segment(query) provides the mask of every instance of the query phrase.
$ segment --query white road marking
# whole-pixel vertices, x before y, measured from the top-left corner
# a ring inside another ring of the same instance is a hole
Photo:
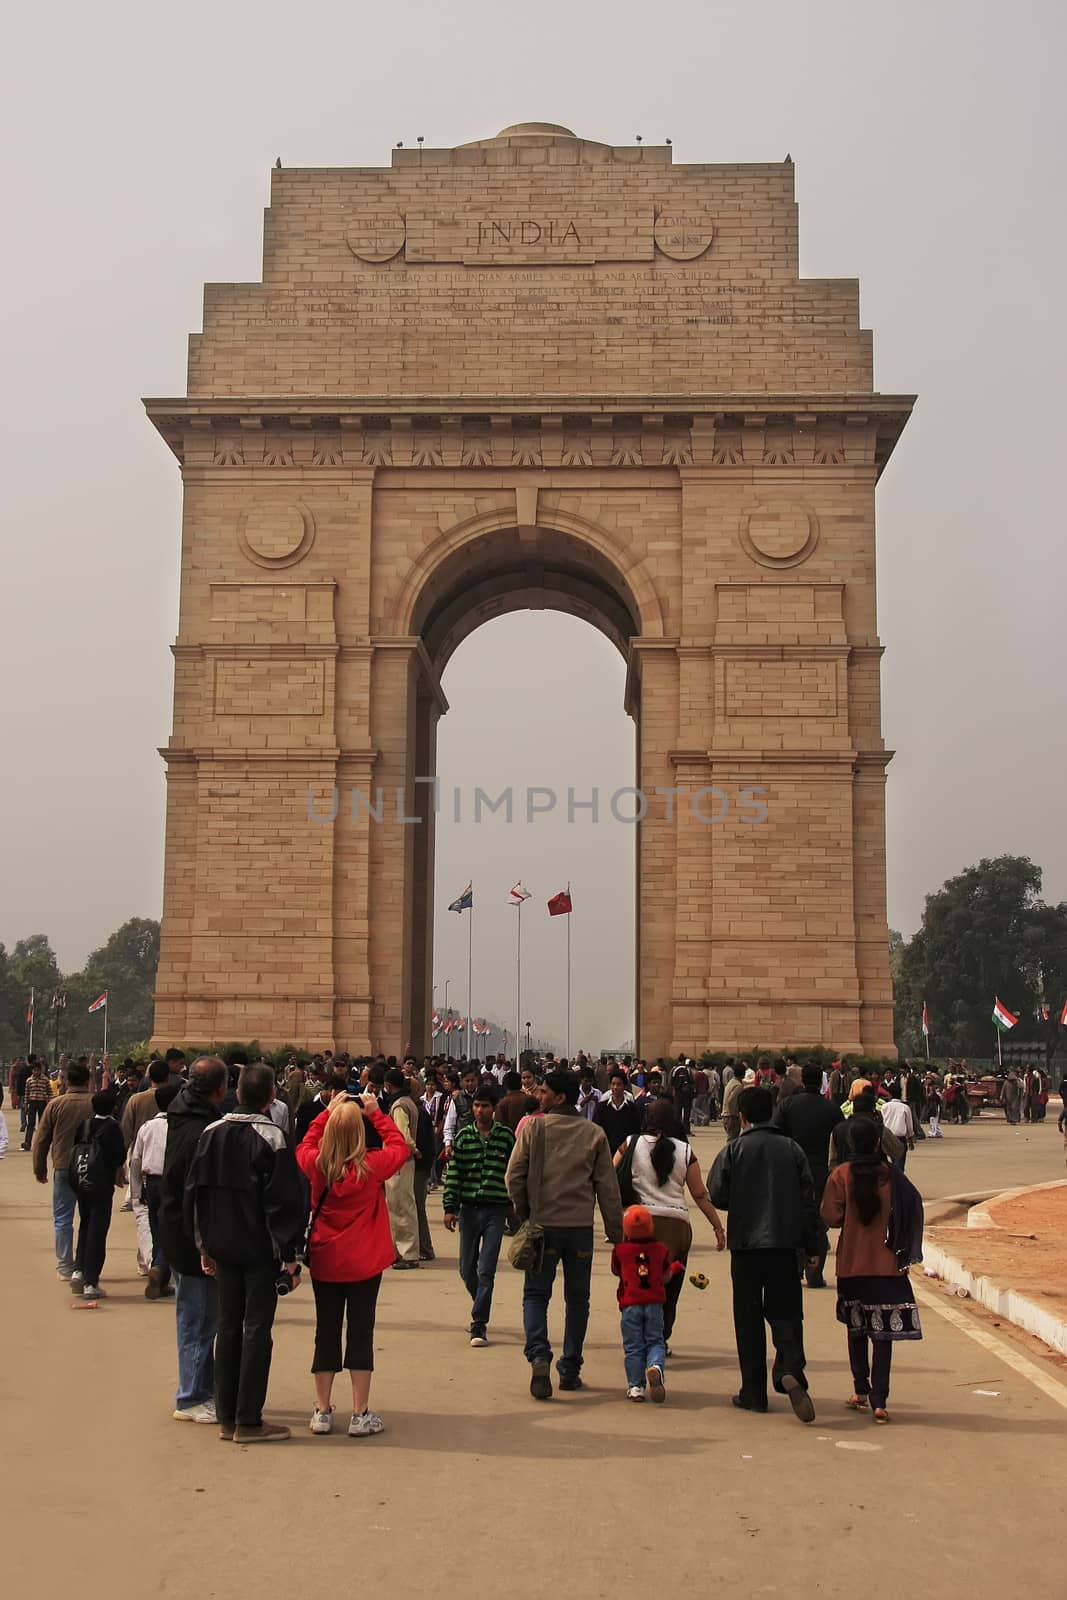
[[[970,1319],[926,1290],[913,1285],[916,1298],[921,1304],[933,1310],[985,1349],[991,1352],[1061,1406],[1067,1410],[1067,1387],[1051,1377],[1036,1364],[982,1327],[972,1323]]]

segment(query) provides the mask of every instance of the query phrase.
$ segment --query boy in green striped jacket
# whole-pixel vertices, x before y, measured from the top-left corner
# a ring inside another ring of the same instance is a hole
[[[491,1089],[479,1088],[473,1095],[473,1122],[457,1133],[443,1184],[444,1225],[450,1232],[459,1226],[459,1271],[472,1300],[470,1347],[485,1348],[496,1271],[509,1205],[504,1175],[516,1140],[509,1127],[494,1120],[495,1104]]]

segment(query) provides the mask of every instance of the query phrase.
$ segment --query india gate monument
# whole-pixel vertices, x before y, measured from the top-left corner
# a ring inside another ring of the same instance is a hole
[[[437,724],[448,709],[440,678],[452,652],[482,622],[520,608],[554,608],[588,620],[626,659],[626,706],[637,727],[635,789],[665,793],[636,831],[636,1038],[638,1054],[826,1043],[846,1052],[894,1054],[886,921],[884,787],[875,570],[875,490],[913,401],[874,392],[871,334],[860,327],[857,281],[800,279],[793,163],[674,165],[670,146],[605,146],[550,124],[526,123],[457,149],[395,148],[389,167],[274,170],[260,283],[207,285],[202,330],[190,339],[187,398],[148,400],[147,413],[181,465],[184,499],[173,731],[168,748],[164,907],[154,1035],[161,1045],[244,1039],[366,1052],[429,1048],[434,861],[434,787]],[[762,822],[735,804],[718,822],[712,792],[735,797],[745,788],[762,794]],[[383,791],[380,817],[349,801]]]

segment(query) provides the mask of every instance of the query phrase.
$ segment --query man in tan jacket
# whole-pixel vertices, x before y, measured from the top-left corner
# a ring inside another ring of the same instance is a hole
[[[580,1390],[584,1340],[588,1322],[593,1251],[593,1203],[599,1206],[608,1239],[614,1244],[623,1238],[621,1197],[604,1130],[577,1113],[578,1078],[565,1068],[552,1068],[538,1091],[542,1115],[531,1117],[521,1129],[505,1175],[509,1197],[520,1220],[532,1219],[544,1229],[544,1253],[540,1270],[525,1273],[523,1301],[525,1356],[531,1367],[530,1393],[538,1401],[552,1398],[552,1349],[548,1334],[548,1313],[557,1265],[563,1268],[565,1315],[563,1350],[557,1366],[560,1390]]]
[[[399,1069],[394,1068],[386,1073],[385,1084],[386,1111],[403,1134],[410,1152],[410,1158],[397,1174],[387,1180],[384,1187],[396,1254],[395,1268],[403,1270],[419,1267],[420,1261],[420,1247],[414,1183],[414,1164],[417,1154],[416,1136],[418,1123],[418,1110],[408,1092],[407,1080]]]
[[[36,1128],[32,1148],[32,1162],[35,1179],[43,1185],[48,1181],[48,1158],[51,1153],[53,1189],[53,1217],[58,1276],[69,1282],[74,1271],[74,1238],[73,1225],[77,1202],[75,1194],[68,1181],[68,1168],[78,1128],[92,1113],[89,1090],[90,1071],[86,1065],[74,1061],[66,1067],[67,1090],[49,1101]]]

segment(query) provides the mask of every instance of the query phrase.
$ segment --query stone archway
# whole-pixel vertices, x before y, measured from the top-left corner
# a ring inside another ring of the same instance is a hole
[[[799,278],[792,164],[674,166],[668,147],[611,148],[541,123],[455,150],[394,150],[390,168],[274,171],[262,285],[207,285],[202,332],[191,339],[188,396],[146,405],[182,466],[185,494],[173,737],[167,748],[168,820],[156,1042],[244,1039],[390,1051],[428,1043],[428,886],[432,881],[432,831],[391,816],[353,827],[346,803],[330,818],[330,794],[402,791],[434,772],[441,669],[462,638],[487,617],[529,604],[564,608],[600,627],[628,659],[627,705],[637,716],[639,786],[663,799],[638,830],[638,1051],[829,1043],[849,1052],[893,1050],[885,904],[884,782],[875,591],[874,490],[913,402],[873,391],[870,335],[859,327],[857,284]],[[760,788],[767,821],[701,816],[701,794]],[[309,814],[308,795],[327,798],[326,824]]]

